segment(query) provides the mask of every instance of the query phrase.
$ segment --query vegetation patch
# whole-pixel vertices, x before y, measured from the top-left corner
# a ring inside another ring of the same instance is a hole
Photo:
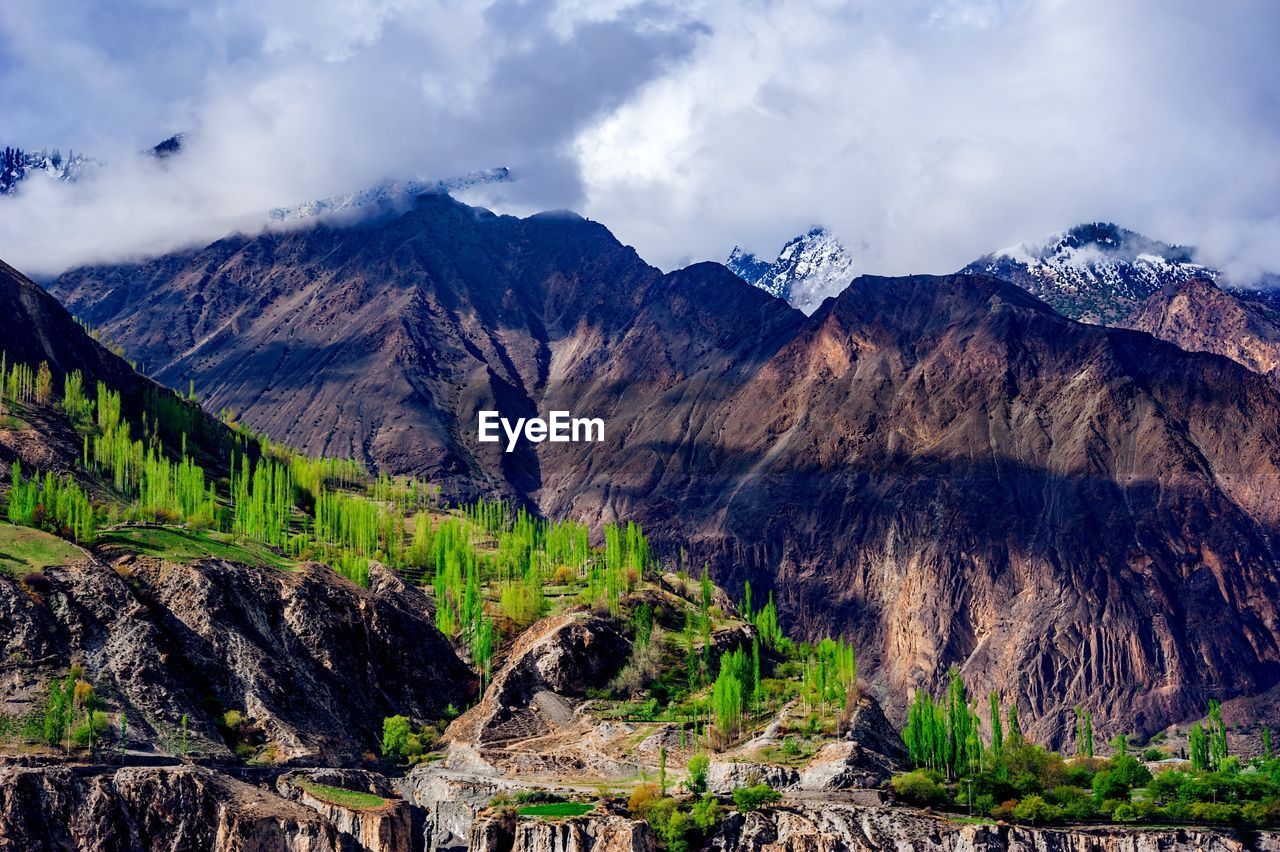
[[[131,527],[99,533],[98,543],[102,545],[115,545],[141,555],[152,556],[179,563],[205,558],[212,558],[252,565],[263,565],[284,569],[292,566],[291,562],[265,547],[252,542],[237,543],[229,536],[215,532],[168,527]]]
[[[18,575],[66,564],[83,557],[83,552],[72,544],[51,534],[33,528],[16,526],[8,523],[0,522],[0,567]]]
[[[560,818],[581,816],[594,810],[594,804],[574,802],[553,802],[549,803],[532,804],[519,807],[516,812],[521,816]]]
[[[305,777],[296,776],[293,780],[297,786],[315,798],[329,804],[353,810],[376,810],[384,808],[390,804],[390,800],[370,793],[350,790],[320,783]]]

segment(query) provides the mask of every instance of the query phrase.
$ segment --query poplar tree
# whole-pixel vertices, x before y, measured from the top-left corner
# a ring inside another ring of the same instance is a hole
[[[1209,738],[1201,724],[1197,722],[1192,725],[1188,735],[1188,745],[1190,762],[1193,769],[1201,771],[1208,770],[1210,763],[1210,755]]]
[[[1018,718],[1018,712],[1016,703],[1012,703],[1008,710],[1008,734],[1009,740],[1016,743],[1020,743],[1022,739],[1022,733]]]

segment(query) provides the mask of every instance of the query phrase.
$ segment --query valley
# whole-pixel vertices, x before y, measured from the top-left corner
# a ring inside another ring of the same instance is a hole
[[[555,478],[595,467],[587,445],[546,446],[535,459],[539,489],[499,488],[510,499],[465,499],[459,481],[367,470],[370,460],[307,455],[248,427],[228,408],[215,420],[193,400],[151,383],[105,349],[36,286],[10,271],[0,296],[19,308],[22,327],[57,329],[6,363],[0,448],[8,465],[0,621],[6,629],[0,782],[0,849],[95,843],[102,848],[317,849],[876,849],[908,841],[917,849],[1116,848],[1277,848],[1280,838],[1265,830],[1280,810],[1280,760],[1272,756],[1269,720],[1217,702],[1267,690],[1236,675],[1216,693],[1204,687],[1146,707],[1105,688],[1053,695],[1022,690],[975,658],[931,657],[947,670],[916,681],[912,700],[893,688],[893,668],[920,656],[876,640],[872,624],[834,618],[802,602],[805,578],[758,574],[739,550],[731,560],[672,519],[697,513],[660,464],[667,517],[634,494],[572,521],[596,487]],[[862,279],[808,323],[736,283],[733,297],[775,314],[773,332],[744,340],[722,326],[717,382],[701,381],[700,405],[720,397],[757,412],[799,396],[838,433],[871,438],[851,456],[867,458],[875,433],[856,425],[863,369],[883,388],[936,379],[931,349],[960,364],[1010,357],[1003,348],[1015,328],[1019,347],[1102,374],[1169,377],[1159,358],[1240,389],[1253,413],[1278,409],[1268,382],[1222,360],[1202,360],[1142,337],[1072,324],[993,279]],[[755,487],[782,488],[775,467],[784,461],[814,480],[830,452],[780,415],[751,424],[718,415],[718,448],[687,447],[684,471],[714,461],[721,473],[696,482],[703,501],[725,486],[731,508]],[[714,315],[675,300],[682,313],[628,320],[603,350],[620,364],[689,323],[715,324]],[[1236,570],[1250,565],[1239,531],[1271,523],[1256,479],[1216,484],[1234,497]],[[601,400],[591,355],[568,372],[557,354],[543,380],[549,399]],[[723,449],[758,444],[761,425],[787,436],[751,469]],[[935,393],[917,423],[930,424],[932,453],[945,456],[949,431],[936,415],[950,403]],[[608,406],[642,428],[658,413],[620,396]],[[1151,383],[1146,392],[1194,418],[1199,410]],[[549,521],[528,510],[574,495]],[[1216,641],[1226,641],[1249,620],[1220,622]],[[1008,380],[1046,383],[1042,365]],[[919,322],[928,346],[901,340]],[[1111,401],[1116,387],[1101,383],[1092,398]],[[654,379],[630,379],[659,396]],[[1276,458],[1264,438],[1259,462]],[[972,399],[979,374],[961,386]],[[1266,671],[1244,659],[1239,672]]]

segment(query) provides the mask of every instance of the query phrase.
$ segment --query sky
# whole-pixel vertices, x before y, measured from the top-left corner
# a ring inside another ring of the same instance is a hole
[[[518,2],[399,0],[64,0],[56,4],[0,4],[0,145],[82,151],[101,163],[74,185],[36,178],[0,203],[0,257],[34,275],[52,275],[72,265],[135,259],[262,227],[269,208],[357,190],[386,180],[439,179],[497,166],[510,167],[515,181],[474,190],[463,199],[517,215],[566,207],[601,222],[664,270],[726,255],[736,244],[771,257],[788,237],[820,223],[849,246],[861,272],[885,274],[953,271],[984,253],[1087,221],[1110,220],[1162,240],[1199,245],[1200,257],[1242,281],[1280,266],[1280,5],[1268,0],[873,0],[768,2],[764,0],[526,0]],[[183,154],[160,162],[138,153],[178,131],[187,134]]]

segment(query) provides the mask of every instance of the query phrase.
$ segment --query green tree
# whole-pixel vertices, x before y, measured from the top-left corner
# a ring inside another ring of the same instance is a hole
[[[1216,771],[1222,768],[1224,762],[1229,754],[1229,750],[1226,727],[1222,719],[1220,704],[1217,700],[1209,700],[1209,762],[1210,768]]]
[[[1192,725],[1188,735],[1188,745],[1190,762],[1193,769],[1199,771],[1204,771],[1209,768],[1210,758],[1209,738],[1201,724],[1197,722]]]
[[[740,812],[747,813],[755,811],[781,800],[781,794],[770,786],[766,784],[758,784],[750,787],[738,787],[733,792],[734,803]]]
[[[1011,741],[1018,742],[1022,740],[1022,733],[1018,717],[1018,712],[1016,702],[1010,705],[1008,711],[1008,736]]]
[[[687,767],[687,777],[685,783],[686,788],[694,795],[701,795],[706,792],[708,783],[709,759],[705,754],[697,754],[690,758]]]
[[[989,695],[991,724],[992,730],[991,747],[993,759],[997,762],[1002,758],[1004,739],[1000,703],[998,693],[992,689]]]
[[[409,720],[401,714],[384,718],[381,750],[383,759],[395,762],[400,762],[406,757],[408,749],[408,740],[411,730]]]

